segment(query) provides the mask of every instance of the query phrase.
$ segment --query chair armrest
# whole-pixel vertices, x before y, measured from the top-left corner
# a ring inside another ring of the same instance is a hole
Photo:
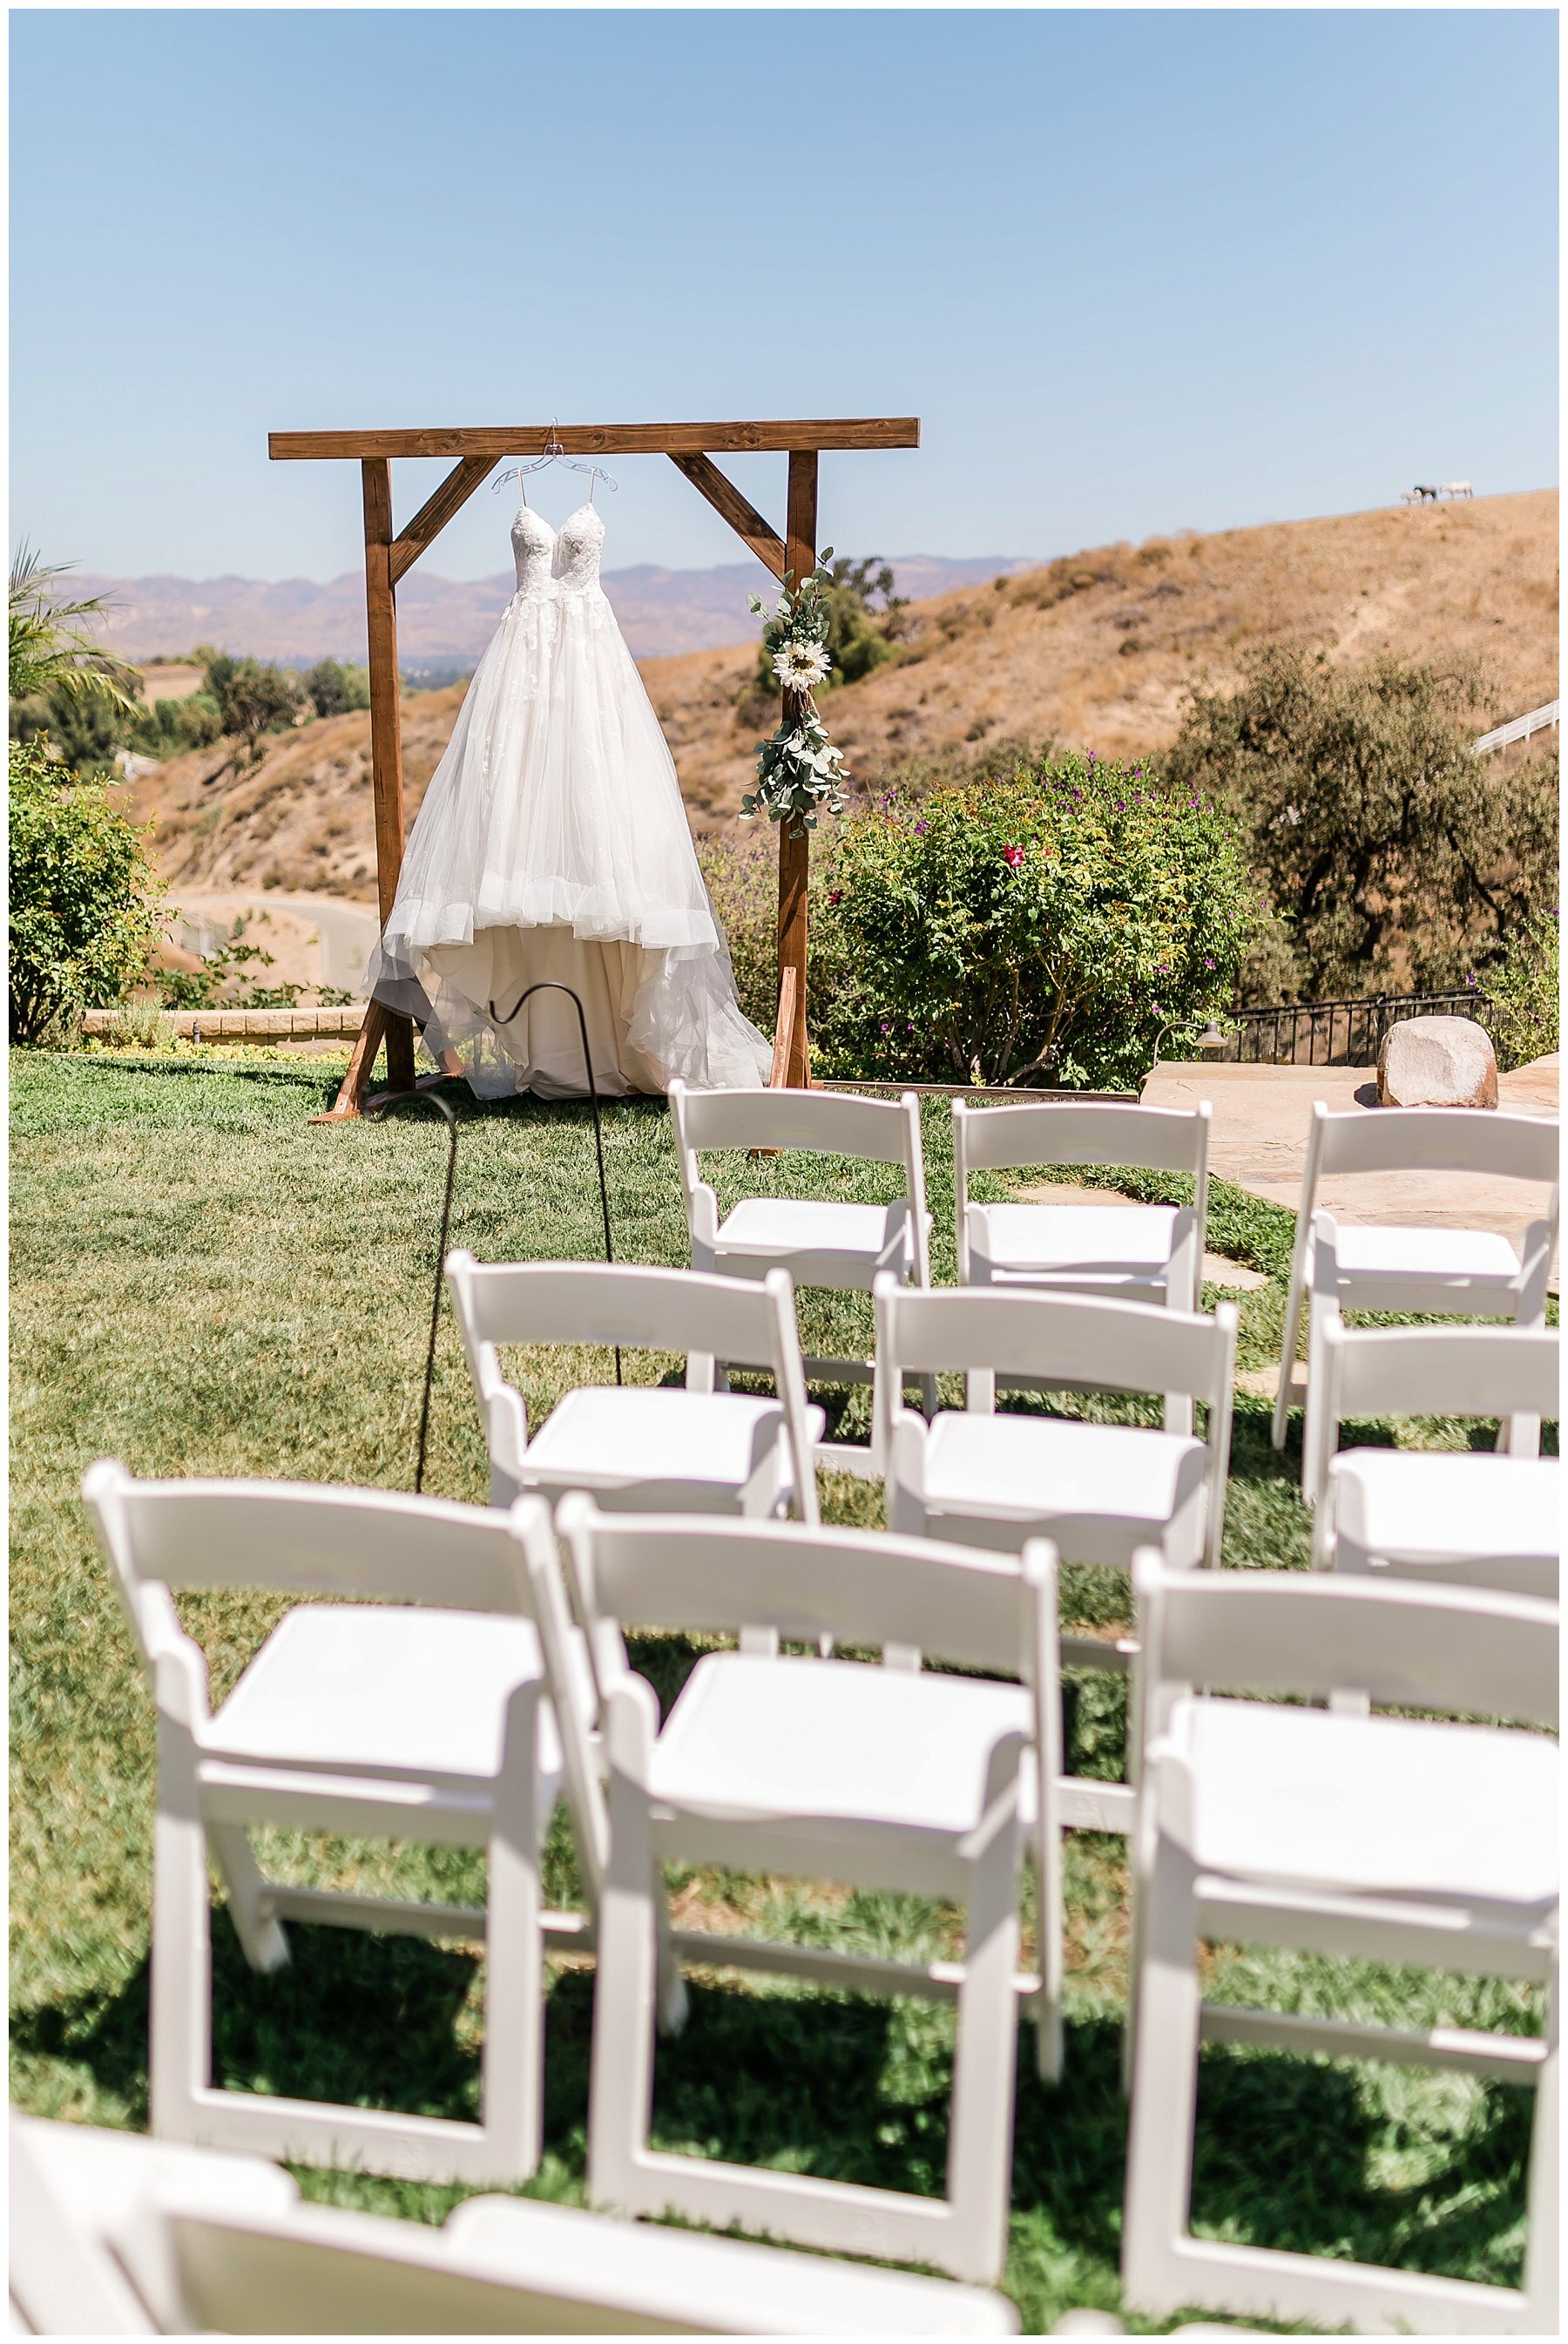
[[[1196,1212],[1193,1207],[1178,1207],[1172,1227],[1168,1274],[1165,1289],[1167,1299],[1184,1308],[1201,1309],[1202,1267]]]
[[[906,1253],[915,1274],[915,1283],[920,1286],[927,1282],[919,1276],[924,1250],[918,1224],[908,1198],[898,1198],[887,1207],[883,1246],[873,1270],[873,1276],[883,1273],[902,1277]]]
[[[1338,1306],[1340,1288],[1337,1244],[1338,1226],[1334,1214],[1321,1207],[1314,1212],[1307,1238],[1302,1282],[1316,1306],[1321,1299]]]
[[[161,1716],[199,1739],[210,1717],[208,1665],[201,1647],[182,1627],[170,1591],[162,1582],[146,1582],[138,1592],[140,1621],[154,1682],[156,1701]]]
[[[699,1182],[689,1197],[689,1232],[694,1269],[713,1270],[719,1219],[716,1192],[709,1182]]]
[[[954,1225],[957,1256],[957,1281],[960,1286],[970,1284],[970,1205],[966,1195],[955,1199]]]
[[[470,1362],[485,1426],[487,1451],[492,1465],[514,1476],[521,1466],[528,1444],[528,1422],[526,1403],[521,1393],[502,1374],[496,1345],[487,1342],[478,1343]]]
[[[890,1513],[897,1512],[899,1493],[906,1492],[923,1506],[924,1480],[924,1454],[928,1427],[923,1418],[902,1404],[901,1398],[896,1400],[890,1423],[883,1432],[881,1455],[873,1454],[873,1466],[892,1487]],[[891,1531],[911,1531],[913,1526],[890,1519],[888,1528]]]
[[[624,1669],[617,1680],[605,1685],[602,1720],[604,1749],[611,1771],[648,1793],[650,1758],[658,1730],[659,1717],[658,1697],[647,1681],[628,1669]]]
[[[993,1851],[999,1834],[1015,1832],[1020,1812],[1020,1773],[1025,1756],[1030,1748],[1030,1736],[1014,1727],[1000,1734],[989,1752],[981,1815],[978,1826],[960,1842],[960,1854],[970,1862],[981,1860]]]
[[[1543,1324],[1549,1276],[1556,1233],[1553,1218],[1532,1220],[1524,1233],[1521,1249],[1521,1267],[1515,1282],[1516,1300],[1515,1321],[1521,1326]]]

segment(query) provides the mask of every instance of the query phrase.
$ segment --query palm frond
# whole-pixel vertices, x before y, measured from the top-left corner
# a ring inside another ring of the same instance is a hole
[[[55,590],[75,564],[45,564],[38,551],[24,541],[14,555],[9,572],[8,622],[9,692],[14,700],[28,699],[59,690],[76,699],[99,695],[127,712],[136,708],[139,684],[134,666],[105,649],[75,621],[103,619],[112,606],[104,595],[68,601]]]

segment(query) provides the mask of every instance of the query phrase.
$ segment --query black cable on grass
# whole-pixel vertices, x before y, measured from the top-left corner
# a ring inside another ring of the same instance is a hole
[[[410,1105],[433,1108],[447,1121],[450,1136],[445,1188],[437,1252],[429,1332],[419,1426],[415,1494],[422,1494],[438,1325],[457,1151],[458,1126],[454,1109],[431,1092],[415,1090],[381,1095],[367,1104],[365,1112],[368,1117],[377,1118],[390,1109]]]

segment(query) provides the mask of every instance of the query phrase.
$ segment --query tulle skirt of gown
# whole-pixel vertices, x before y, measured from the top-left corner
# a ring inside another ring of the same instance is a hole
[[[739,1010],[727,947],[697,864],[673,761],[608,601],[597,586],[563,594],[516,594],[479,664],[408,840],[395,906],[367,971],[367,993],[418,1021],[431,1053],[456,1052],[478,1095],[585,1093],[577,1012],[560,992],[538,993],[508,1024],[491,1019],[492,1000],[504,1019],[525,987],[547,978],[571,985],[583,1001],[596,1084],[605,1095],[663,1091],[673,1076],[702,1087],[755,1087],[769,1080],[770,1046]]]

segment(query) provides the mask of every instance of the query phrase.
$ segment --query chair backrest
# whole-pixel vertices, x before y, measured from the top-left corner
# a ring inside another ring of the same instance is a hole
[[[71,2335],[188,2332],[168,2265],[161,2201],[166,2191],[213,2216],[279,2216],[299,2202],[298,2186],[281,2167],[261,2157],[189,2147],[93,2126],[26,2117],[13,2106],[8,2114],[11,2300],[31,2333]]]
[[[94,2220],[91,2191],[65,2189],[45,2163],[51,2135],[64,2127],[25,2117],[13,2107],[8,2120],[9,2281],[14,2309],[33,2334],[91,2335],[159,2332]]]
[[[678,1149],[683,1159],[700,1149],[790,1148],[896,1164],[918,1163],[920,1145],[918,1096],[906,1091],[897,1102],[813,1089],[745,1089],[690,1090],[678,1077],[669,1084],[668,1096]]]
[[[683,1517],[600,1512],[586,1495],[573,1493],[557,1508],[557,1530],[568,1552],[585,1620],[734,1636],[762,1630],[788,1642],[829,1641],[846,1647],[909,1648],[992,1674],[1031,1676],[1029,1623],[1043,1580],[1054,1572],[1054,1551],[1042,1541],[1033,1583],[1015,1558],[883,1532],[709,1516]]]
[[[96,1461],[85,1475],[82,1490],[143,1662],[150,1666],[142,1615],[142,1593],[150,1584],[170,1590],[256,1587],[304,1595],[369,1598],[447,1608],[528,1615],[532,1607],[527,1572],[504,1517],[487,1509],[388,1490],[251,1480],[137,1480],[116,1460]]]
[[[518,2198],[473,2198],[436,2227],[319,2204],[229,2210],[206,2203],[199,2189],[163,2187],[126,2258],[140,2288],[172,2298],[170,2332],[258,2332],[337,2334],[887,2334],[1015,2332],[1017,2317],[1000,2295],[940,2281]]]
[[[1490,1419],[1523,1414],[1551,1418],[1559,1410],[1560,1338],[1555,1329],[1506,1326],[1349,1329],[1336,1314],[1326,1314],[1321,1334],[1324,1355],[1323,1396],[1331,1452],[1343,1420],[1355,1417],[1446,1417]]]
[[[1555,1727],[1558,1715],[1557,1604],[1488,1590],[1299,1572],[1171,1571],[1152,1548],[1134,1558],[1133,1575],[1142,1658],[1146,1728],[1151,1742],[1163,1731],[1175,1700],[1196,1686],[1312,1699],[1353,1688],[1381,1703],[1409,1709],[1506,1718]]]
[[[1321,1101],[1314,1103],[1308,1156],[1308,1178],[1386,1170],[1430,1170],[1480,1173],[1555,1185],[1558,1175],[1558,1130],[1554,1120],[1469,1108],[1410,1107],[1332,1112]]]
[[[1060,1102],[1024,1103],[1015,1106],[971,1106],[960,1097],[952,1103],[955,1152],[960,1184],[969,1169],[1013,1167],[1053,1164],[1114,1165],[1203,1175],[1207,1165],[1212,1107],[1206,1099],[1191,1110],[1129,1105]]]
[[[467,1249],[449,1254],[445,1271],[469,1358],[480,1345],[595,1345],[678,1353],[708,1353],[747,1367],[779,1368],[780,1296],[793,1320],[792,1289],[787,1272],[772,1271],[768,1281],[754,1282],[679,1268],[584,1262],[481,1264]]]
[[[888,1276],[876,1282],[878,1431],[885,1435],[900,1403],[904,1375],[992,1370],[1000,1375],[1023,1375],[1061,1386],[1111,1391],[1188,1394],[1229,1415],[1238,1313],[1234,1303],[1221,1301],[1212,1317],[1142,1303],[1043,1291],[1014,1292],[971,1288],[908,1289]]]

